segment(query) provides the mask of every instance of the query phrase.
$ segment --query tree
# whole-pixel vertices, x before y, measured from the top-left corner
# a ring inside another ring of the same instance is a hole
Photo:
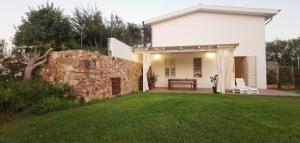
[[[27,63],[27,65],[24,74],[24,80],[31,80],[32,78],[32,72],[39,66],[47,62],[47,57],[49,53],[53,50],[52,48],[48,48],[48,49],[42,56],[41,53],[41,49],[38,49],[41,47],[29,47],[31,48],[33,52],[30,52],[26,53],[24,49],[22,52],[22,55],[24,59]]]
[[[24,63],[22,59],[22,57],[18,49],[16,48],[14,48],[10,54],[6,54],[5,52],[7,49],[7,42],[6,44],[5,40],[0,40],[0,81],[1,81],[5,82],[6,80],[14,78],[20,78],[18,77],[22,76],[22,70],[24,67]]]
[[[75,8],[74,13],[73,11],[72,23],[77,35],[76,38],[81,40],[82,37],[82,44],[93,47],[99,48],[103,48],[103,45],[105,45],[105,41],[103,40],[105,37],[106,28],[104,22],[103,24],[103,20],[101,11],[96,8],[97,7],[93,8],[87,7],[89,8]]]
[[[65,45],[72,43],[74,33],[73,35],[71,24],[69,21],[69,18],[63,15],[63,11],[58,8],[55,8],[53,2],[52,4],[46,3],[48,4],[39,6],[37,10],[31,8],[26,14],[26,18],[22,18],[22,24],[17,27],[17,31],[14,37],[14,44],[17,46],[37,46],[49,44],[51,45],[51,47],[61,48]]]
[[[4,39],[0,39],[0,62],[2,58],[3,59],[4,58],[6,46],[7,44]]]
[[[267,60],[270,61],[274,61],[280,64],[283,63],[282,57],[283,55],[283,53],[287,46],[287,42],[283,40],[275,40],[271,42],[267,42],[266,44],[266,48]]]
[[[300,56],[300,38],[296,38],[298,39],[282,40],[278,40],[278,39],[271,42],[267,42],[266,44],[267,60],[270,61],[274,61],[280,64],[280,65],[295,66],[295,64],[299,61],[295,62],[296,59],[297,61]]]
[[[108,27],[109,37],[113,37],[117,39],[126,43],[126,39],[125,37],[126,31],[126,27],[122,19],[117,15],[111,14],[110,21],[108,23]]]
[[[112,37],[116,38],[121,41],[131,46],[137,45],[137,44],[141,43],[141,38],[142,40],[140,29],[138,25],[133,23],[129,23],[125,24],[123,20],[117,15],[114,15],[112,14],[108,23],[108,28],[109,36]]]
[[[126,32],[125,31],[126,39],[127,40],[125,40],[127,44],[133,46],[141,43],[142,37],[141,38],[141,33],[140,29],[137,24],[131,23],[127,23]]]
[[[26,80],[32,79],[32,74],[35,69],[39,66],[47,61],[47,57],[49,53],[54,49],[50,47],[55,47],[56,50],[60,48],[57,47],[64,47],[64,44],[70,43],[72,40],[72,28],[70,23],[68,17],[64,16],[62,10],[55,8],[53,4],[48,3],[45,5],[38,6],[38,10],[30,9],[26,14],[26,18],[22,19],[22,24],[17,28],[17,32],[15,33],[14,42],[15,45],[23,49],[22,55],[27,65],[25,69],[24,78]]]

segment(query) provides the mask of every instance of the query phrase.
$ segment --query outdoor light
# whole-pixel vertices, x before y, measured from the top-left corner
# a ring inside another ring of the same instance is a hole
[[[162,57],[161,56],[160,54],[157,54],[153,55],[153,57],[154,60],[158,60]]]
[[[213,59],[215,57],[215,53],[211,52],[207,53],[207,58],[209,59]]]

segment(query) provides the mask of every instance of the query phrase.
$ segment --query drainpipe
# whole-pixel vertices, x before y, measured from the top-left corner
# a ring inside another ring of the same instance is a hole
[[[273,20],[273,16],[264,24],[266,25],[272,21]],[[278,13],[282,10],[278,10],[278,12],[276,13]]]

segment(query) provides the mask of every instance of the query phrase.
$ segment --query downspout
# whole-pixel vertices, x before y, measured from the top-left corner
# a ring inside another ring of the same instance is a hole
[[[264,24],[266,25],[272,21],[273,19],[273,17],[272,17]]]
[[[273,20],[273,16],[264,24],[266,25],[272,21]],[[278,10],[278,12],[276,13],[278,13],[282,10]]]

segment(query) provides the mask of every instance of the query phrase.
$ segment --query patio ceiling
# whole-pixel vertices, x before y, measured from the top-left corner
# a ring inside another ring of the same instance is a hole
[[[211,52],[216,51],[222,49],[233,49],[240,45],[237,43],[233,43],[235,44],[221,44],[203,45],[199,45],[181,46],[174,46],[158,47],[140,48],[133,48],[134,52],[139,53],[164,53],[181,52]]]

